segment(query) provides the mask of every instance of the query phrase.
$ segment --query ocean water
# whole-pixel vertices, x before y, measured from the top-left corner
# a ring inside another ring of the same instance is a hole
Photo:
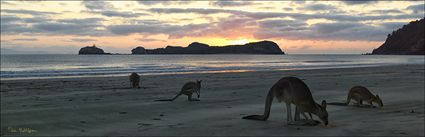
[[[407,64],[424,64],[424,56],[381,55],[224,55],[218,54],[216,55],[1,55],[1,79],[40,78],[65,77],[101,76],[118,75],[127,75],[132,72],[136,72],[145,75],[169,74],[190,73],[215,73],[232,72],[255,71],[286,70],[309,69],[343,68]]]

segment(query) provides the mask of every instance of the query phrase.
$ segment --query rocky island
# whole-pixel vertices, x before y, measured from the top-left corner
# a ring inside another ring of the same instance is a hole
[[[209,45],[197,42],[194,42],[190,44],[186,47],[174,46],[168,46],[164,48],[150,49],[146,49],[142,47],[137,47],[132,50],[132,54],[285,54],[279,47],[277,44],[271,41],[261,41],[259,42],[255,42],[249,43],[242,45],[238,45],[216,46],[209,46]]]
[[[425,26],[425,19],[421,19],[416,21],[411,22],[408,24],[403,26],[402,28],[392,32],[392,34],[388,34],[388,36],[384,44],[383,44],[378,48],[373,50],[372,54],[381,54],[402,55],[424,55],[425,53],[425,49],[424,34],[425,29],[424,24]]]
[[[104,50],[97,47],[94,45],[92,46],[87,46],[80,49],[79,52],[80,55],[89,54],[108,54],[110,53],[106,53],[103,51]]]

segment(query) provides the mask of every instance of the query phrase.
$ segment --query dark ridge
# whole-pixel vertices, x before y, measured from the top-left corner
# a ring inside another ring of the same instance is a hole
[[[238,45],[216,46],[209,46],[209,45],[197,42],[194,42],[190,44],[186,47],[174,46],[168,46],[164,48],[150,49],[146,49],[142,47],[137,47],[132,50],[132,54],[285,54],[279,47],[277,44],[271,41],[261,41],[259,42],[255,42],[249,43],[242,45]]]
[[[425,29],[424,24],[425,26],[425,22],[424,18],[419,20],[413,21],[388,35],[386,40],[384,44],[383,44],[378,48],[373,50],[372,54],[377,54],[398,55],[425,55],[425,48],[424,35]]]

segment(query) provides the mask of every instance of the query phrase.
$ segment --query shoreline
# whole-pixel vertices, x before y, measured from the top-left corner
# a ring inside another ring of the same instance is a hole
[[[375,64],[371,64],[355,66],[353,65],[348,66],[330,67],[324,67],[324,66],[308,68],[285,68],[281,69],[265,70],[247,70],[243,69],[239,70],[222,70],[208,71],[176,72],[152,73],[139,73],[139,75],[144,76],[151,76],[172,75],[177,75],[198,74],[207,74],[228,73],[234,73],[255,72],[261,72],[282,71],[292,71],[313,70],[334,69],[343,69],[358,68],[379,67],[393,66],[412,65],[425,65],[425,64],[411,64],[408,63],[404,64],[378,64],[380,65]],[[18,77],[0,78],[0,81],[21,80],[32,80],[51,79],[57,79],[78,78],[89,78],[94,77],[92,78],[113,77],[124,77],[129,75],[129,73],[124,73],[122,74],[104,74],[94,75],[72,76],[53,76],[31,77]]]
[[[377,136],[424,136],[424,119],[424,65],[399,65],[395,66],[333,69],[248,72],[163,75],[142,75],[141,83],[142,89],[130,89],[127,76],[115,77],[62,78],[54,79],[22,80],[11,80],[1,81],[1,125],[2,135],[45,136],[59,135],[84,136],[125,136],[129,135],[148,136],[198,136],[202,135],[221,136],[310,136],[314,135],[333,136],[347,135],[352,136],[366,135]],[[286,125],[286,111],[284,103],[274,102],[272,106],[270,118],[266,121],[256,121],[240,119],[244,116],[264,113],[264,100],[268,90],[277,80],[285,76],[295,76],[303,80],[309,87],[315,101],[319,103],[323,100],[330,102],[339,102],[345,99],[349,88],[356,85],[363,85],[370,89],[373,94],[379,94],[384,103],[384,108],[360,108],[352,106],[336,106],[328,105],[329,121],[332,127],[319,126],[294,126]],[[184,95],[172,102],[157,102],[153,100],[170,98],[175,96],[185,82],[197,79],[203,80],[200,101],[189,103]],[[36,132],[28,133],[13,133],[7,130],[10,127],[15,129],[23,128]]]

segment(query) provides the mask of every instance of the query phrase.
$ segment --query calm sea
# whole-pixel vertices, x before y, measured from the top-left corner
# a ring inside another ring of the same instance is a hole
[[[252,71],[286,70],[305,69],[345,68],[405,64],[424,64],[424,56],[372,55],[1,55],[1,79],[33,78],[69,77],[92,76],[119,75],[126,75],[132,72],[137,72],[144,75],[187,73],[229,72]]]

